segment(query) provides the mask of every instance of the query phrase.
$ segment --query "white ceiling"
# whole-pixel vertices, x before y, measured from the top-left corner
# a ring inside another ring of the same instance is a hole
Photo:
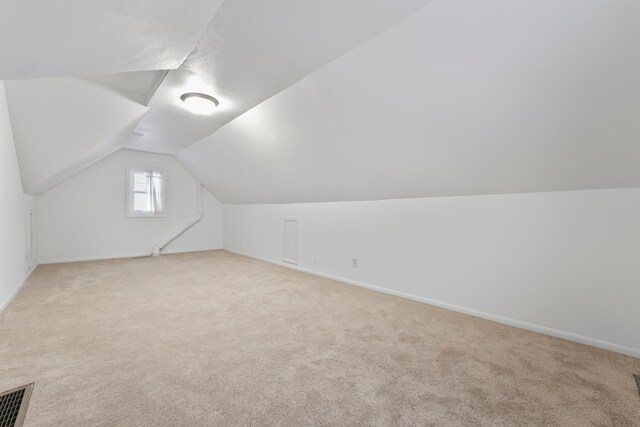
[[[44,2],[8,1],[0,16],[0,79],[63,76],[82,77],[8,81],[6,90],[25,192],[39,193],[121,147],[174,154],[224,203],[268,203],[373,199],[640,186],[640,78],[640,3],[633,0],[370,0],[292,1],[226,0],[175,2],[161,0],[64,2],[59,0]],[[204,91],[220,99],[220,108],[211,116],[194,116],[183,109],[178,96],[186,91]]]
[[[3,0],[0,14],[0,80],[99,74],[132,71],[170,69],[177,68],[188,54],[216,12],[223,0],[87,0],[79,1],[57,0]]]
[[[169,72],[150,102],[151,109],[137,128],[145,137],[133,136],[126,146],[134,149],[168,153],[174,153],[207,136],[229,121],[289,86],[315,69],[339,56],[427,4],[431,0],[327,0],[323,1],[259,0],[231,0],[224,3],[193,51],[179,68]],[[179,97],[182,93],[191,91],[209,93],[220,100],[220,105],[213,116],[197,116],[184,109]]]
[[[18,129],[16,139],[27,192],[39,192],[94,161],[98,153],[108,154],[115,146],[153,152],[175,153],[210,134],[224,124],[303,77],[310,72],[380,32],[426,4],[430,0],[333,0],[325,2],[277,0],[236,0],[226,2],[220,9],[184,63],[175,70],[166,70],[179,64],[166,61],[166,54],[174,52],[195,34],[202,32],[222,1],[209,2],[172,3],[139,1],[103,4],[52,3],[35,13],[31,2],[10,3],[13,25],[6,28],[7,39],[0,46],[3,57],[16,58],[15,64],[21,71],[16,75],[9,72],[9,77],[38,77],[65,74],[82,77],[73,81],[72,86],[90,88],[81,81],[98,85],[123,103],[125,99],[150,108],[140,122],[131,126],[128,134],[122,130],[121,107],[109,102],[100,110],[104,118],[104,126],[89,120],[96,128],[95,133],[82,135],[84,145],[75,143],[78,133],[70,126],[45,136],[42,132],[55,120],[77,124],[78,117],[63,97],[48,88],[41,92],[42,84],[37,80],[15,80],[9,89],[12,119]],[[186,91],[201,91],[213,94],[222,102],[214,116],[196,116],[185,110],[179,96]],[[37,23],[45,14],[49,17],[35,33],[24,34],[24,28],[17,28],[17,22],[33,12]],[[160,54],[154,51],[157,41],[167,41]],[[39,153],[49,154],[56,149],[51,161],[39,158]],[[83,146],[86,151],[84,158],[71,149]],[[74,160],[71,167],[57,158]],[[146,8],[150,11],[144,18],[139,16]],[[33,95],[22,99],[20,91]],[[47,46],[39,46],[43,38],[47,39]],[[49,98],[41,105],[35,105],[44,97]],[[53,108],[60,97],[60,108]],[[122,70],[142,70],[113,73]],[[49,6],[57,8],[54,14]]]
[[[388,31],[353,50],[227,124],[212,135],[177,154],[178,159],[204,182],[223,203],[283,203],[565,190],[640,186],[640,3],[636,1],[566,0],[505,1],[501,0],[438,0]]]
[[[31,194],[40,193],[121,147],[123,138],[122,130],[127,128],[129,133],[147,110],[147,108],[114,91],[93,83],[73,78],[6,81],[5,87],[24,191]]]
[[[148,105],[151,98],[167,74],[168,70],[154,70],[150,71],[139,71],[86,76],[82,79],[111,88],[116,91],[136,102],[143,105]]]

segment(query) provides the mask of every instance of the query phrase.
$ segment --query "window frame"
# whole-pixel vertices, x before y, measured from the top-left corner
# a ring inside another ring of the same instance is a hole
[[[167,172],[165,168],[149,167],[127,166],[125,174],[125,218],[163,218],[167,217],[168,203]],[[161,173],[163,181],[162,195],[162,200],[164,208],[162,213],[157,214],[139,211],[134,210],[134,196],[133,175],[135,173]]]

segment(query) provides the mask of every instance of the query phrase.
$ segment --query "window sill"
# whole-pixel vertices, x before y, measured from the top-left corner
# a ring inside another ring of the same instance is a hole
[[[126,213],[125,218],[166,218],[166,215],[153,215],[135,214],[127,214]]]

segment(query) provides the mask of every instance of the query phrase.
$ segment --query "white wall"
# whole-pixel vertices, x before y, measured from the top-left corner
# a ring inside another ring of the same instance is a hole
[[[27,220],[28,208],[33,201],[30,197],[23,194],[21,180],[6,100],[4,83],[0,81],[0,312],[16,293],[29,273],[27,258]]]
[[[381,289],[510,324],[633,355],[640,356],[640,329],[638,325],[637,304],[640,299],[640,188],[625,189],[391,200],[381,201],[262,205],[224,205],[224,248],[274,261],[281,261],[283,254],[283,217],[299,218],[299,267]],[[358,268],[351,268],[352,257],[358,257]]]
[[[155,244],[182,226],[196,215],[197,204],[195,179],[171,156],[145,153],[128,150],[120,150],[39,196],[37,200],[38,247],[39,259],[43,263],[131,256],[150,254]],[[125,170],[127,166],[135,166],[161,168],[167,170],[167,214],[165,218],[125,218]],[[204,219],[168,246],[165,252],[181,252],[221,248],[222,241],[221,218],[221,207],[217,200],[204,190]]]

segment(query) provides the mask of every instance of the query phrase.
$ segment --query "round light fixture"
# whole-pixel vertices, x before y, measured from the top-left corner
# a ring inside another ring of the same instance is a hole
[[[193,92],[185,93],[179,98],[185,103],[185,105],[190,111],[194,113],[203,115],[212,114],[217,106],[219,105],[219,101],[212,96],[201,93]]]

